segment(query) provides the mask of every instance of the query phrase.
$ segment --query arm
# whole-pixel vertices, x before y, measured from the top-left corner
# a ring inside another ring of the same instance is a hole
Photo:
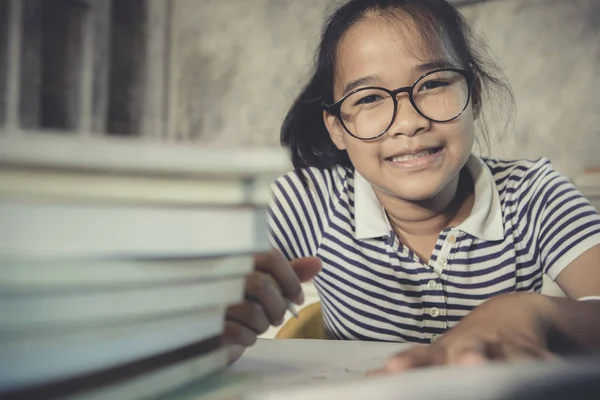
[[[524,205],[537,208],[542,203],[540,218],[535,220],[540,267],[556,281],[569,298],[554,298],[535,293],[515,293],[502,295],[487,301],[476,309],[432,345],[415,347],[392,358],[383,371],[388,372],[400,371],[409,368],[440,364],[480,363],[492,360],[552,359],[559,355],[600,350],[600,300],[580,301],[576,299],[589,296],[600,296],[600,217],[598,213],[572,184],[546,164],[526,176],[532,177],[520,186],[530,188],[536,193],[531,198],[540,203]]]
[[[431,345],[427,346],[416,346],[391,358],[382,369],[373,373],[387,373],[400,372],[408,369],[447,364],[460,365],[482,364],[491,361],[521,362],[527,360],[555,360],[558,356],[576,353],[587,353],[600,350],[600,301],[578,301],[566,298],[547,297],[537,293],[522,292],[500,295],[486,302],[477,308],[452,329]]]
[[[554,348],[558,351],[566,351],[582,349],[600,349],[600,245],[596,245],[577,258],[558,276],[556,280],[560,287],[570,298],[575,299],[594,296],[598,296],[598,300],[576,301],[565,299],[550,298],[547,313],[550,325],[549,334],[549,347]]]
[[[255,270],[247,277],[244,292],[244,301],[227,309],[223,342],[229,346],[229,363],[233,362],[241,356],[246,348],[254,344],[258,335],[262,334],[272,325],[277,326],[281,325],[286,311],[285,299],[289,299],[300,305],[304,302],[300,283],[311,280],[321,269],[321,260],[311,256],[315,254],[326,218],[326,203],[318,199],[327,199],[326,180],[324,176],[309,171],[306,175],[317,199],[311,199],[307,187],[303,186],[295,173],[289,173],[278,179],[272,184],[272,198],[268,208],[269,239],[274,251],[255,256]]]
[[[600,296],[600,218],[598,213],[575,187],[565,178],[548,165],[539,172],[538,184],[547,188],[539,191],[546,200],[543,210],[538,239],[542,265],[546,273],[553,278],[567,296],[571,299],[578,299],[591,296]],[[544,310],[549,324],[548,337],[548,345],[550,349],[560,352],[582,349],[600,348],[600,301],[576,301],[567,299],[547,298]]]

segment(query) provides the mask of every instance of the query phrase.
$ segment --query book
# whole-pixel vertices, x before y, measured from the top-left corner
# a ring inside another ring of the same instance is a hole
[[[203,382],[201,379],[224,369],[227,364],[227,350],[224,346],[205,354],[203,354],[185,361],[166,366],[157,370],[108,386],[80,393],[72,398],[79,400],[118,400],[151,399],[168,398],[169,393],[192,383]]]
[[[158,143],[140,141],[139,138],[122,138],[82,137],[76,138],[51,132],[46,131],[29,131],[24,135],[6,133],[0,136],[0,162],[3,166],[83,171],[98,171],[108,174],[130,174],[150,176],[200,176],[218,178],[232,177],[243,178],[262,176],[276,176],[291,169],[291,165],[288,152],[280,148],[250,148],[246,147],[228,148],[209,147],[187,143]]]
[[[107,257],[94,259],[70,259],[46,261],[42,260],[34,261],[0,260],[0,293],[6,294],[37,291],[51,292],[64,290],[75,285],[81,290],[104,288],[134,287],[142,285],[174,284],[200,280],[209,280],[246,275],[253,269],[253,256],[249,254],[225,254],[220,256],[160,257],[113,259]]]
[[[163,257],[208,256],[218,254],[252,253],[268,247],[264,215],[251,207],[176,208],[37,203],[33,202],[15,202],[0,199],[0,257],[6,260],[50,260],[54,259],[118,257],[127,258],[159,256]]]
[[[257,177],[252,180],[242,177],[225,176],[218,179],[210,176],[151,176],[124,174],[112,174],[75,170],[60,171],[18,168],[0,168],[0,197],[17,201],[33,200],[54,203],[67,202],[83,204],[128,204],[142,206],[188,207],[213,206],[238,206],[242,205],[263,206],[267,204],[270,198],[269,184],[275,177]]]
[[[81,324],[98,325],[186,312],[213,307],[223,307],[240,302],[242,298],[245,276],[235,278],[201,281],[151,287],[140,287],[106,290],[83,290],[76,287],[61,293],[30,293],[22,295],[3,296],[0,302],[0,340],[9,342],[12,338],[26,336],[31,332],[39,331],[57,330],[64,326],[71,327]]]
[[[244,277],[253,267],[252,253],[268,249],[265,208],[270,197],[269,184],[277,176],[288,170],[288,157],[278,151],[209,149],[143,144],[123,141],[63,140],[57,136],[30,134],[25,137],[0,137],[0,341],[0,397],[8,393],[35,393],[46,390],[53,397],[85,396],[91,398],[144,398],[164,393],[223,368],[227,360],[220,341],[226,307],[242,298]]]
[[[275,178],[291,169],[289,158],[285,151],[277,148],[208,148],[201,146],[142,142],[123,138],[73,138],[46,132],[29,131],[26,135],[0,135],[0,197],[16,199],[34,199],[48,201],[70,200],[83,203],[92,202],[146,204],[178,206],[221,205],[264,205],[270,198],[269,185]]]
[[[145,358],[211,338],[220,336],[223,327],[224,307],[214,307],[209,309],[178,315],[171,315],[154,318],[89,327],[71,327],[70,329],[41,331],[34,335],[27,335],[11,340],[0,340],[0,393],[22,387],[33,386],[102,370]]]

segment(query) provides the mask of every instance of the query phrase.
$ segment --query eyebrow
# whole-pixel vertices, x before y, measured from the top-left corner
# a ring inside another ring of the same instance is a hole
[[[436,60],[417,65],[414,69],[417,72],[423,73],[428,72],[435,69],[446,68],[455,68],[457,67],[450,62],[449,61],[440,59],[441,60]]]
[[[453,64],[448,61],[439,59],[441,60],[436,60],[417,65],[412,69],[418,73],[424,73],[435,69],[444,68],[456,68]],[[367,86],[375,84],[378,80],[377,75],[371,75],[362,77],[346,85],[342,93],[342,97],[344,96],[353,90],[363,85]]]
[[[369,75],[371,76],[366,76],[358,79],[349,83],[344,89],[342,95],[342,97],[346,95],[346,94],[359,87],[365,85],[373,85],[378,79],[376,75]]]

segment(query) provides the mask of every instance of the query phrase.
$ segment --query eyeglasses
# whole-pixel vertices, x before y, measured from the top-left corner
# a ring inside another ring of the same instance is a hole
[[[398,111],[398,94],[407,93],[411,104],[420,115],[433,122],[449,122],[459,117],[467,107],[471,96],[471,88],[474,81],[475,75],[472,71],[459,69],[445,68],[430,71],[423,75],[410,86],[399,88],[393,91],[379,87],[370,87],[360,88],[349,93],[332,105],[323,104],[324,110],[338,118],[344,128],[351,136],[363,140],[374,140],[385,134],[391,127]]]

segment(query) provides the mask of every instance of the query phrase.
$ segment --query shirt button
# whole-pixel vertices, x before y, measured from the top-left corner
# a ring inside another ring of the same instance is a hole
[[[457,239],[455,235],[451,235],[447,237],[449,238],[447,239],[449,243],[454,244],[456,243]]]
[[[432,343],[436,341],[438,339],[439,335],[435,334],[431,336],[430,341]]]
[[[427,285],[428,289],[432,290],[436,288],[437,284],[438,283],[434,280],[430,280]]]
[[[447,259],[443,257],[440,257],[438,260],[438,264],[443,267],[446,267],[447,265]]]
[[[434,307],[429,310],[429,315],[433,318],[437,318],[439,315],[439,309],[435,307]]]

